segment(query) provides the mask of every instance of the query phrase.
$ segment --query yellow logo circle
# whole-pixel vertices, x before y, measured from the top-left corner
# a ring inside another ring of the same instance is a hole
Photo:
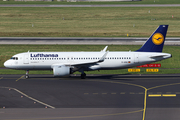
[[[153,35],[152,39],[153,43],[157,45],[161,45],[162,44],[164,40],[164,36],[160,33],[157,33]]]

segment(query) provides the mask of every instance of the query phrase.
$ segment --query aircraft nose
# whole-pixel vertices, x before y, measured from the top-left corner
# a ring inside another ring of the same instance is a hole
[[[7,68],[10,68],[11,64],[9,60],[8,60],[4,62],[4,66]]]

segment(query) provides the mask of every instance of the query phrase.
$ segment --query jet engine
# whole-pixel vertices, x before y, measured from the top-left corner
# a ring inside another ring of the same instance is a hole
[[[58,66],[54,66],[53,69],[54,77],[57,77],[66,76],[70,74],[70,67],[63,65],[56,65]]]

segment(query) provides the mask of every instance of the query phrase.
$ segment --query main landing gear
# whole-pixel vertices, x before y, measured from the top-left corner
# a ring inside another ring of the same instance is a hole
[[[84,69],[82,68],[78,71],[81,72],[81,79],[86,79],[86,73],[84,73]]]
[[[81,74],[81,79],[86,79],[86,74],[84,73]]]
[[[26,73],[25,78],[28,79],[29,77],[29,70],[27,70]]]

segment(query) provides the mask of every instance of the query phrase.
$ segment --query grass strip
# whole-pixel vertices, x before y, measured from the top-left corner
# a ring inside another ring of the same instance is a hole
[[[126,37],[128,33],[128,35],[133,37],[146,36],[150,36],[155,29],[161,24],[168,24],[169,26],[167,36],[169,37],[171,36],[176,37],[180,36],[180,7],[127,7],[123,8],[115,7],[104,7],[80,8],[82,7],[76,8],[72,7],[68,8],[52,8],[40,7],[36,8],[26,7],[9,7],[5,8],[1,7],[0,10],[0,36],[3,37]]]
[[[149,0],[135,1],[127,2],[129,1],[125,2],[127,1],[121,2],[109,2],[111,1],[105,2],[90,2],[86,1],[82,2],[67,2],[67,0],[61,1],[62,2],[57,2],[57,0],[53,0],[52,2],[40,1],[41,2],[37,1],[32,1],[26,2],[22,1],[20,2],[12,0],[11,0],[4,2],[5,1],[0,1],[0,4],[37,4],[35,5],[40,4],[53,4],[68,5],[97,5],[112,4],[180,4],[180,1],[178,0]]]

